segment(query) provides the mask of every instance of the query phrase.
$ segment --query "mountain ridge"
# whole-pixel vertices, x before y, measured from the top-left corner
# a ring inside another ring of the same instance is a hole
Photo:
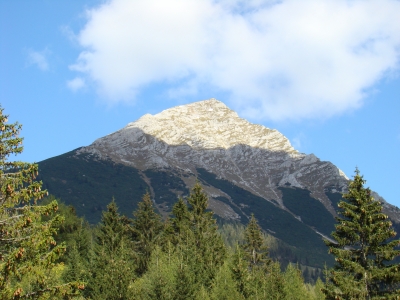
[[[99,219],[101,211],[113,196],[127,215],[132,212],[146,189],[150,192],[157,208],[164,217],[168,217],[177,198],[186,196],[196,181],[200,180],[210,198],[209,207],[221,219],[245,224],[253,212],[264,230],[300,250],[311,259],[312,254],[317,257],[319,267],[328,258],[320,235],[329,236],[335,222],[334,218],[337,214],[337,203],[347,189],[348,179],[342,171],[330,162],[321,160],[313,154],[303,154],[294,149],[287,138],[276,130],[253,124],[241,118],[220,101],[211,99],[168,109],[153,116],[148,114],[117,131],[95,141],[90,145],[39,163],[40,173],[49,191],[68,203],[77,205],[77,212],[95,221]],[[384,211],[400,228],[400,210],[387,202],[375,193],[376,199],[384,203]],[[310,251],[311,244],[315,249]]]

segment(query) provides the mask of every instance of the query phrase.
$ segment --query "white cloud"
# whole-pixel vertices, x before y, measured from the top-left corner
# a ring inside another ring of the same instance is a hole
[[[71,90],[75,92],[76,91],[84,87],[85,85],[85,81],[84,79],[80,77],[77,77],[69,81],[67,81],[67,87],[71,89]]]
[[[51,53],[47,48],[42,51],[35,51],[31,49],[27,50],[28,60],[28,64],[31,65],[36,65],[40,70],[44,71],[48,71],[49,69],[48,57]]]
[[[290,140],[293,147],[297,150],[305,152],[304,151],[304,149],[303,149],[306,143],[307,138],[303,132],[301,132],[296,135],[296,136],[291,139]]]
[[[87,11],[87,23],[77,36],[80,44],[84,49],[72,68],[83,73],[96,83],[100,92],[112,102],[134,100],[136,94],[151,84],[161,83],[169,89],[169,95],[195,94],[201,87],[207,86],[229,93],[228,102],[248,116],[278,120],[302,118],[328,117],[361,106],[366,90],[389,72],[397,71],[399,67],[400,47],[400,2],[395,0],[284,0],[280,1],[198,0],[113,0]]]

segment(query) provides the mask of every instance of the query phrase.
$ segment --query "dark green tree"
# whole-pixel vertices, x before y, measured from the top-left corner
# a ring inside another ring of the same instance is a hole
[[[134,263],[135,257],[129,237],[129,221],[126,217],[119,214],[117,205],[114,200],[107,206],[107,211],[103,212],[101,222],[95,234],[95,241],[91,261],[91,278],[88,284],[86,295],[93,299],[127,299],[129,294],[129,286],[134,280],[135,265]]]
[[[8,117],[2,113],[4,109],[0,108],[0,299],[35,299],[41,297],[59,297],[77,294],[79,289],[83,287],[79,282],[66,283],[61,280],[60,270],[64,267],[56,261],[65,252],[65,244],[57,244],[53,238],[64,218],[57,215],[51,218],[44,219],[44,216],[49,215],[58,209],[57,201],[53,201],[45,205],[38,205],[37,201],[47,195],[47,191],[41,191],[42,183],[34,180],[38,174],[38,168],[37,164],[31,164],[18,161],[8,161],[9,157],[19,154],[23,151],[22,143],[23,139],[18,136],[22,126],[17,123],[7,125]]]
[[[198,291],[202,285],[207,289],[211,287],[211,283],[216,273],[223,263],[226,256],[226,248],[220,235],[212,212],[207,210],[208,202],[208,197],[204,192],[200,184],[196,183],[187,199],[187,203],[180,197],[173,208],[173,218],[167,221],[165,232],[165,246],[168,242],[174,245],[174,250],[179,258],[179,265],[177,277],[177,281],[186,282],[191,286],[183,287],[178,287],[176,289],[187,290],[187,296],[190,298],[194,291]],[[186,295],[179,295],[183,299]],[[164,245],[164,252],[166,248]]]
[[[129,228],[129,221],[126,217],[119,214],[117,206],[114,199],[113,199],[111,203],[107,206],[107,210],[102,214],[101,222],[96,234],[96,243],[101,246],[104,246],[106,251],[110,253],[114,253],[116,249],[120,246],[122,240],[128,238]]]
[[[182,198],[179,198],[177,202],[173,207],[172,214],[173,212],[174,218],[170,220],[170,224],[172,225],[172,234],[179,237],[183,233],[187,231],[190,225],[190,215],[187,206]],[[175,240],[176,244],[177,240]]]
[[[143,197],[141,202],[139,202],[137,210],[133,213],[134,217],[131,228],[133,236],[134,245],[134,249],[137,256],[137,273],[140,277],[147,269],[153,249],[160,239],[164,228],[160,214],[156,213],[149,193],[146,193]]]
[[[219,268],[224,262],[226,255],[226,249],[221,236],[220,235],[217,230],[216,220],[213,217],[213,212],[207,211],[208,201],[208,197],[203,190],[202,186],[197,182],[193,188],[187,200],[189,207],[189,224],[191,233],[193,233],[193,246],[192,250],[193,256],[192,258],[196,260],[195,266],[191,266],[196,270],[198,282],[202,282],[204,286],[208,287]]]
[[[66,266],[66,270],[63,276],[65,280],[70,281],[79,281],[87,283],[90,279],[90,253],[92,249],[92,235],[91,230],[87,222],[80,218],[76,220],[80,223],[70,226],[74,228],[72,232],[64,233],[67,243],[67,251],[64,257],[64,261]]]
[[[252,214],[249,222],[245,230],[245,241],[243,245],[243,248],[250,263],[250,264],[253,267],[268,263],[269,261],[268,254],[268,250],[265,244],[264,236],[263,235],[262,230],[253,214]]]
[[[253,293],[250,286],[251,278],[251,273],[249,269],[249,262],[242,248],[238,245],[237,245],[235,253],[233,254],[231,266],[232,277],[235,281],[236,285],[236,288],[241,295],[246,299]]]
[[[349,184],[347,193],[343,195],[344,200],[338,203],[339,210],[337,219],[336,230],[331,234],[335,241],[325,241],[331,253],[335,256],[336,264],[333,269],[326,272],[327,283],[324,292],[328,299],[398,299],[400,295],[400,266],[391,262],[396,257],[400,255],[400,251],[394,248],[400,244],[400,240],[392,240],[396,235],[388,218],[382,211],[382,204],[372,197],[370,188],[364,188],[365,181],[356,168],[355,177]]]

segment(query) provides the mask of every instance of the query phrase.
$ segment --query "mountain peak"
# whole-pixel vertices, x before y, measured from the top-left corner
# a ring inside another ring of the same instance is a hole
[[[123,130],[129,130],[134,128],[138,128],[170,145],[188,145],[193,148],[210,149],[222,148],[226,149],[236,145],[242,144],[257,148],[266,149],[272,151],[284,151],[295,155],[298,153],[291,145],[288,139],[276,130],[270,129],[261,125],[253,124],[244,119],[240,118],[236,112],[228,108],[224,103],[213,98],[210,99],[174,107],[163,111],[155,115],[146,114],[138,120],[127,125]]]

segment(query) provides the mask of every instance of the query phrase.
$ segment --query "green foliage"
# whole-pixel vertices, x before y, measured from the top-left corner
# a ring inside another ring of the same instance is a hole
[[[319,300],[323,300],[325,299],[325,295],[323,291],[324,285],[324,284],[320,278],[318,278],[316,282],[315,286],[311,286],[311,288],[310,289],[313,295],[314,299]]]
[[[322,268],[326,262],[328,265],[333,264],[332,259],[326,252],[321,237],[306,225],[295,218],[289,213],[262,198],[251,193],[237,186],[226,180],[221,179],[217,179],[215,174],[210,173],[203,169],[198,168],[197,170],[200,178],[228,194],[236,206],[240,207],[241,202],[247,205],[240,209],[247,215],[254,213],[262,229],[272,234],[286,243],[295,246],[300,256],[308,259],[308,265],[314,266]]]
[[[244,242],[244,236],[245,226],[242,224],[238,222],[230,223],[232,222],[224,222],[220,224],[219,225],[219,230],[218,228],[219,233],[220,233],[225,245],[230,249],[235,249],[238,243],[239,244],[243,244]]]
[[[134,295],[133,293],[134,299],[150,299],[171,300],[175,299],[176,293],[175,286],[176,288],[176,278],[177,270],[179,265],[177,256],[172,254],[163,252],[160,247],[156,246],[151,256],[148,270],[141,280],[135,282],[133,287]]]
[[[219,230],[212,212],[207,210],[208,198],[198,181],[186,199],[179,198],[172,209],[173,217],[164,223],[155,210],[150,195],[145,193],[140,203],[135,193],[145,190],[146,185],[135,169],[117,165],[109,161],[97,161],[93,155],[70,153],[55,159],[65,174],[52,177],[54,165],[44,161],[41,165],[51,180],[49,184],[58,196],[70,194],[77,208],[60,203],[53,197],[47,197],[40,206],[35,203],[47,193],[41,190],[41,183],[35,180],[38,170],[37,165],[7,161],[7,156],[22,152],[21,139],[16,136],[21,127],[17,124],[5,125],[6,119],[1,110],[0,119],[0,277],[0,299],[67,299],[84,296],[88,299],[169,299],[179,300],[190,299],[323,299],[320,280],[315,286],[305,284],[300,271],[291,265],[282,273],[280,263],[270,261],[267,250],[268,246],[276,256],[289,249],[276,239],[262,232],[261,226],[270,231],[285,229],[290,230],[285,236],[306,233],[304,226],[285,212],[279,211],[270,203],[243,190],[200,170],[201,176],[211,177],[216,186],[224,190],[233,200],[236,211],[244,218],[253,212],[245,207],[240,208],[240,202],[249,202],[255,209],[246,227],[236,224],[223,224]],[[185,185],[176,174],[148,170],[146,174],[165,209],[170,206],[176,190],[185,191]],[[114,199],[102,214],[100,224],[94,228],[78,215],[88,214],[86,203],[94,212],[88,217],[93,221],[104,207],[104,198],[113,194],[123,195],[121,203],[126,210],[137,206],[132,220],[119,213],[117,205]],[[270,209],[272,218],[265,218],[258,210]],[[88,163],[87,174],[79,174],[79,167]],[[108,189],[107,181],[113,181],[113,190]],[[381,256],[383,261],[388,255],[384,250]],[[129,176],[131,187],[124,183]],[[260,227],[255,217],[261,217]],[[307,267],[304,273],[312,276]],[[115,177],[122,178],[122,182],[115,181]],[[220,201],[230,201],[224,198]]]
[[[379,299],[383,297],[388,299],[400,297],[400,278],[399,265],[390,263],[395,257],[400,255],[400,250],[394,250],[400,244],[400,240],[392,240],[396,235],[391,223],[386,215],[382,213],[382,204],[374,199],[369,188],[364,188],[365,181],[357,169],[353,180],[349,183],[348,192],[342,196],[346,200],[339,202],[339,216],[337,220],[336,230],[332,235],[335,241],[326,241],[330,252],[335,256],[336,264],[334,268],[326,272],[327,284],[324,291],[328,299]]]
[[[251,275],[249,267],[249,263],[245,256],[243,249],[237,245],[235,253],[232,255],[232,259],[230,264],[231,268],[231,275],[235,282],[236,286],[236,290],[246,299],[252,294],[251,287],[250,282],[251,284]]]
[[[226,254],[226,250],[221,237],[218,232],[216,222],[211,211],[206,211],[208,204],[208,197],[204,192],[200,184],[196,183],[187,199],[189,207],[190,229],[193,234],[193,243],[194,257],[196,261],[195,265],[197,273],[197,277],[207,288],[214,277],[216,272],[223,263]]]
[[[269,262],[268,257],[267,259],[268,254],[268,250],[263,237],[262,231],[258,223],[253,214],[252,214],[249,222],[245,230],[245,241],[243,245],[246,255],[249,261],[251,266],[254,267],[262,265]]]
[[[41,206],[37,205],[37,201],[46,195],[47,191],[41,190],[42,183],[34,180],[38,174],[38,165],[16,161],[12,162],[8,161],[9,157],[23,152],[22,139],[18,136],[22,126],[17,123],[6,125],[8,116],[2,114],[4,109],[0,108],[0,295],[0,299],[40,298],[71,295],[77,294],[81,284],[77,282],[71,283],[65,283],[60,279],[64,267],[56,261],[65,252],[65,245],[56,243],[53,237],[64,219],[57,215],[44,221],[43,217],[57,210],[58,206],[56,200]]]
[[[120,216],[114,201],[103,215],[103,223],[94,231],[95,239],[93,254],[89,260],[84,256],[85,250],[79,250],[78,244],[90,246],[86,233],[90,228],[71,222],[69,228],[73,228],[69,234],[64,236],[69,245],[64,273],[64,278],[87,281],[88,285],[84,295],[91,299],[178,299],[290,299],[294,298],[321,299],[321,291],[310,285],[304,284],[300,271],[290,265],[283,274],[279,263],[267,263],[265,250],[266,240],[272,245],[275,240],[262,233],[253,216],[246,228],[241,225],[224,224],[223,228],[233,237],[240,237],[243,246],[237,245],[229,255],[215,256],[216,261],[205,260],[202,255],[210,255],[199,248],[212,247],[202,235],[214,235],[219,236],[212,215],[205,209],[208,200],[200,186],[192,191],[187,203],[181,197],[173,207],[174,216],[164,224],[165,230],[156,236],[151,228],[162,229],[160,216],[155,213],[152,207],[152,202],[148,194],[144,196],[132,221]],[[135,262],[139,261],[140,251],[134,249],[139,236],[131,233],[143,231],[144,236],[151,237],[143,245],[152,245],[143,249],[152,249],[145,272],[135,272]],[[246,241],[257,250],[257,265],[250,267],[252,260],[251,247],[245,247]],[[67,206],[67,214],[72,211]],[[212,267],[212,272],[204,270]],[[227,252],[224,246],[221,253]]]
[[[137,270],[138,275],[142,275],[147,270],[147,266],[150,259],[151,253],[155,246],[159,241],[163,230],[163,226],[161,218],[154,210],[152,201],[148,192],[143,197],[141,202],[138,205],[138,209],[134,213],[134,219],[131,227],[134,243],[134,250],[137,256]]]
[[[129,240],[129,227],[128,229],[129,220],[125,217],[120,215],[116,204],[113,200],[107,207],[107,211],[102,213],[102,221],[95,234],[95,243],[90,263],[91,269],[91,277],[89,281],[87,295],[95,299],[126,299],[129,294],[128,290],[130,285],[134,279],[135,267],[134,262],[135,258],[133,254],[131,242]]]
[[[113,250],[112,254],[108,253],[106,249],[102,248],[96,252],[96,256],[92,261],[92,266],[93,270],[92,273],[93,279],[88,283],[89,295],[94,299],[126,299],[130,296],[129,287],[132,282],[133,282],[135,269],[134,267],[131,249],[127,244],[125,240],[122,240],[118,248]]]
[[[236,300],[245,299],[241,293],[237,289],[235,280],[232,277],[232,273],[227,263],[224,263],[219,269],[214,278],[211,289],[210,294],[210,298],[214,300]]]
[[[274,262],[263,268],[257,268],[253,269],[251,283],[252,297],[251,295],[250,299],[286,299],[285,286],[285,282],[284,275],[282,274],[280,265],[278,262]]]
[[[284,288],[286,298],[292,300],[300,300],[313,299],[313,294],[309,291],[304,283],[304,280],[299,269],[293,265],[289,264],[284,274],[285,285]]]

